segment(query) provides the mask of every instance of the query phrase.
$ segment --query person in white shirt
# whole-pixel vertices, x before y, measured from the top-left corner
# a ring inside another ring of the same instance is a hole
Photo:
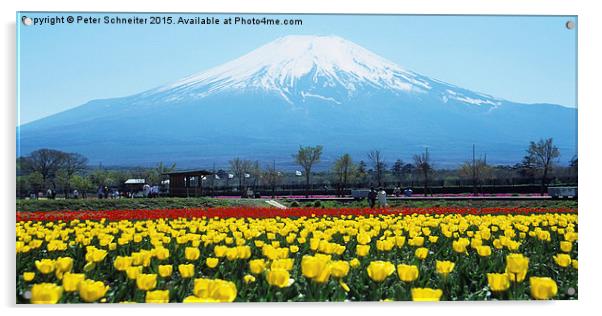
[[[378,192],[377,196],[379,207],[386,207],[387,203],[386,202],[387,198],[386,191],[382,188],[380,188]]]

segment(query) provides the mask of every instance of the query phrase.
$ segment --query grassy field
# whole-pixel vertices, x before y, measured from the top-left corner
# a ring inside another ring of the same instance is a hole
[[[205,198],[163,198],[147,199],[142,198],[138,199],[109,199],[49,200],[17,200],[16,207],[17,211],[25,212],[30,211],[75,210],[104,210],[127,209],[167,209],[190,208],[225,207],[247,206],[252,207],[270,207],[263,199],[227,199]],[[577,201],[571,200],[562,201],[558,200],[505,201],[478,200],[472,201],[428,200],[430,201],[390,201],[390,206],[395,208],[412,207],[422,208],[435,207],[463,207],[486,208],[497,207],[512,208],[517,207],[540,208],[577,208]],[[348,202],[328,201],[297,202],[290,200],[278,200],[284,205],[290,207],[357,208],[368,207],[367,201],[352,201]]]
[[[16,205],[17,211],[42,211],[65,210],[105,210],[128,209],[168,209],[191,208],[223,207],[244,206],[261,206],[263,207],[270,206],[262,200],[248,199],[227,199],[205,198],[137,198],[135,199],[92,199],[48,200],[17,200]]]

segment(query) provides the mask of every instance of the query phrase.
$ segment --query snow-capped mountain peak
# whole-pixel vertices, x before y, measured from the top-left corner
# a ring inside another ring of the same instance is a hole
[[[418,75],[399,66],[352,42],[336,36],[322,36],[292,35],[279,38],[254,50],[239,58],[224,64],[150,91],[149,95],[168,93],[173,98],[186,96],[202,97],[225,90],[234,89],[258,89],[277,92],[287,98],[293,95],[311,94],[319,95],[308,86],[299,91],[298,83],[303,80],[309,80],[314,83],[314,88],[341,86],[351,93],[360,86],[367,85],[395,91],[412,92],[424,92],[432,88],[429,81]]]

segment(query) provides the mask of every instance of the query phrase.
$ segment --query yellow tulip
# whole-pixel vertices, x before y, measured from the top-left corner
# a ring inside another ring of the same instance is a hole
[[[554,297],[557,293],[557,285],[555,281],[548,277],[530,277],[530,282],[531,296],[538,300],[546,300]]]
[[[135,280],[137,277],[142,271],[142,267],[140,266],[131,266],[126,268],[126,272],[128,279],[133,280]]]
[[[52,273],[55,269],[55,260],[49,259],[42,259],[40,260],[36,260],[35,263],[36,268],[43,274],[47,274]]]
[[[220,259],[211,257],[206,259],[206,265],[210,268],[214,268],[219,264],[219,260]]]
[[[360,266],[360,262],[357,258],[353,258],[349,263],[352,268],[356,268]]]
[[[357,256],[362,257],[369,255],[370,245],[356,245],[356,252]]]
[[[136,279],[136,284],[138,289],[146,291],[151,290],[155,288],[157,283],[157,275],[155,274],[138,274],[137,278]]]
[[[158,272],[160,276],[165,278],[171,276],[173,271],[173,266],[171,265],[159,265],[158,268]]]
[[[509,254],[506,258],[506,273],[509,273],[510,280],[514,282],[522,282],[524,279],[528,270],[529,259],[521,254]]]
[[[578,235],[577,232],[566,232],[564,235],[565,242],[566,241],[573,242],[577,240],[578,239]]]
[[[195,272],[195,268],[193,264],[181,264],[178,266],[178,270],[182,278],[190,278],[194,276]]]
[[[147,291],[145,297],[145,302],[148,303],[169,303],[169,290],[156,290],[154,291]]]
[[[350,266],[348,262],[339,260],[340,261],[336,261],[332,262],[332,267],[331,265],[332,272],[332,276],[336,278],[341,278],[347,276],[348,273],[350,269]]]
[[[356,236],[356,238],[358,243],[362,245],[366,245],[366,244],[370,243],[372,237],[368,233],[364,232],[360,233]]]
[[[432,243],[437,243],[439,238],[438,236],[432,235],[430,236],[429,237],[429,242]]]
[[[409,240],[408,243],[410,246],[421,247],[424,245],[425,238],[422,236],[418,236]]]
[[[415,255],[418,259],[423,260],[427,257],[429,252],[428,248],[422,247],[415,249]]]
[[[572,261],[572,266],[574,269],[578,269],[578,260],[574,259]]]
[[[56,259],[55,268],[57,270],[61,272],[68,272],[72,270],[73,264],[73,258],[69,257],[61,257]]]
[[[469,243],[468,239],[464,238],[459,238],[461,239],[455,240],[452,243],[452,247],[455,252],[460,253],[466,253],[467,251],[467,249],[466,249],[469,244]]]
[[[318,283],[322,283],[327,282],[329,278],[332,271],[330,263],[330,256],[309,256],[307,255],[302,258],[301,265],[303,277],[304,276],[311,279]]]
[[[568,253],[571,252],[572,248],[572,243],[568,241],[560,241],[560,249],[564,252]]]
[[[350,290],[349,286],[344,282],[341,280],[339,280],[339,284],[343,289],[345,292],[349,292]]]
[[[155,254],[156,258],[160,260],[164,260],[168,259],[170,255],[169,250],[169,249],[161,247],[159,248],[155,248]]]
[[[28,282],[33,280],[35,277],[35,272],[25,272],[24,271],[23,276],[24,281]]]
[[[186,260],[192,261],[197,260],[200,256],[200,251],[198,248],[190,247],[186,247],[185,250],[185,256]]]
[[[247,284],[252,283],[256,281],[256,278],[252,275],[246,274],[248,275],[243,276],[243,282]]]
[[[548,241],[548,243],[551,239],[551,236],[549,231],[542,230],[537,234],[537,238],[540,240],[544,241]]]
[[[554,261],[560,266],[564,268],[568,267],[571,263],[571,259],[570,255],[566,254],[558,254],[554,256],[553,257]]]
[[[442,295],[442,290],[438,289],[424,288],[414,288],[411,290],[412,300],[415,301],[439,301]]]
[[[478,246],[476,249],[479,256],[484,257],[490,256],[492,252],[490,246],[486,246],[486,245],[484,246]]]
[[[31,289],[31,297],[30,302],[33,304],[55,304],[59,301],[61,297],[63,292],[63,288],[55,284],[49,283],[41,283],[39,284],[34,284]]]
[[[299,251],[299,247],[296,245],[291,245],[289,248],[291,253],[297,253]]]
[[[287,287],[291,285],[290,279],[290,275],[288,271],[283,269],[272,269],[274,270],[269,270],[266,275],[266,279],[268,283],[270,285],[282,288]]]
[[[249,261],[249,268],[251,273],[257,275],[257,274],[261,274],[265,269],[266,268],[266,264],[264,259],[254,259]]]
[[[368,265],[367,270],[368,275],[374,282],[382,282],[395,271],[395,267],[392,263],[385,261],[373,261]]]
[[[86,251],[85,260],[88,262],[92,262],[97,263],[103,261],[107,254],[107,250],[102,249],[98,249],[92,246],[87,246]]]
[[[225,258],[226,256],[227,260],[232,261],[238,259],[238,252],[236,248],[228,248],[226,252]]]
[[[273,261],[272,262],[270,266],[271,269],[279,268],[284,269],[288,271],[291,271],[293,268],[294,263],[294,259],[288,258],[286,259],[277,259]]]
[[[444,277],[447,277],[453,270],[455,266],[455,263],[450,261],[441,261],[437,260],[436,263],[436,271]]]
[[[129,267],[131,266],[132,262],[132,258],[127,256],[117,256],[114,261],[113,265],[117,271],[124,271]]]
[[[488,282],[490,289],[494,292],[502,292],[507,290],[510,286],[510,279],[508,274],[506,273],[488,273],[487,276]]]
[[[105,295],[109,288],[109,287],[104,285],[104,283],[100,281],[88,280],[84,280],[79,283],[78,289],[79,287],[79,294],[80,298],[86,302],[92,302],[96,301],[101,298]]]
[[[228,247],[221,245],[217,245],[219,246],[215,246],[214,251],[215,256],[219,258],[221,258],[225,256],[228,249]]]
[[[406,282],[411,282],[416,280],[419,276],[419,271],[418,267],[414,265],[398,264],[397,267],[397,273],[400,280]]]
[[[219,301],[214,299],[206,298],[200,298],[196,296],[192,295],[185,298],[184,297],[183,303],[219,303]]]
[[[194,280],[194,285],[193,292],[195,296],[201,299],[207,300],[211,300],[217,302],[233,302],[237,295],[237,290],[235,285],[233,282],[216,279],[211,279],[201,278]]]
[[[63,287],[66,292],[72,292],[77,291],[79,287],[79,283],[84,280],[85,280],[85,274],[81,273],[65,273],[62,280]]]

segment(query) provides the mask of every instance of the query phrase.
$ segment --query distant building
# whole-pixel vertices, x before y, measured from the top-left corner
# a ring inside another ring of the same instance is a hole
[[[143,191],[144,186],[146,183],[145,179],[127,179],[124,183],[125,190],[128,192],[132,193],[136,193],[142,191]]]
[[[204,195],[203,188],[203,181],[209,176],[214,174],[212,172],[205,170],[188,170],[184,171],[177,171],[166,173],[169,177],[169,196],[181,197],[200,196]]]

